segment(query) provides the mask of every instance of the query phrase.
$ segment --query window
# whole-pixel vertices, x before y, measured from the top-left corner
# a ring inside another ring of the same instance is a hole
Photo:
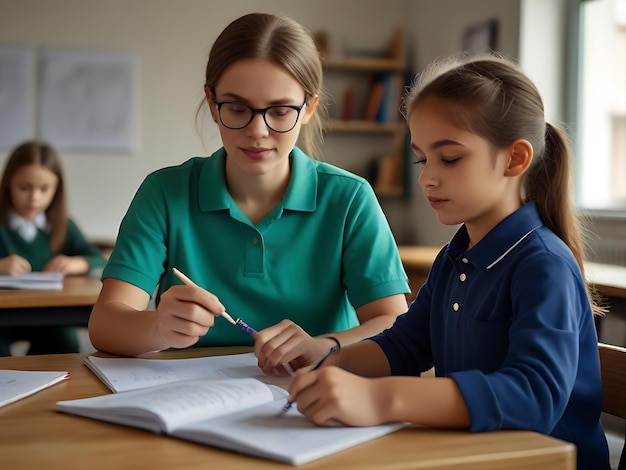
[[[580,23],[579,74],[580,79],[577,110],[576,173],[576,203],[584,211],[603,212],[626,217],[626,0],[581,0],[579,4]]]

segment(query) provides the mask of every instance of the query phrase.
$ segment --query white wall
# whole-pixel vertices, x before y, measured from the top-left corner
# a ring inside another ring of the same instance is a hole
[[[206,124],[204,144],[196,129],[195,113],[202,96],[203,77],[207,54],[214,39],[227,23],[244,13],[257,10],[289,14],[312,30],[326,29],[348,49],[381,49],[398,25],[405,26],[414,70],[418,70],[436,57],[450,54],[462,47],[462,35],[466,28],[495,17],[500,22],[499,49],[509,56],[517,57],[520,26],[520,0],[317,0],[313,1],[267,0],[261,3],[250,0],[53,0],[0,0],[0,44],[10,43],[75,48],[130,50],[136,54],[138,65],[137,105],[139,110],[137,124],[139,147],[133,155],[92,155],[63,153],[63,159],[68,186],[71,214],[90,238],[113,239],[132,196],[146,174],[160,167],[177,164],[195,155],[206,155],[220,145],[216,129]],[[412,193],[409,201],[382,201],[399,243],[442,244],[446,242],[454,228],[441,226],[424,202],[417,186],[415,169],[410,166]],[[6,154],[1,154],[0,165],[4,165]]]
[[[138,92],[136,97],[139,113],[137,124],[139,147],[133,155],[92,155],[63,153],[63,158],[70,200],[70,212],[87,234],[94,238],[114,238],[120,221],[137,187],[148,172],[161,167],[179,163],[195,155],[205,155],[220,145],[216,129],[210,130],[204,146],[196,129],[194,117],[203,92],[203,74],[210,45],[227,23],[244,13],[257,10],[289,14],[313,30],[324,28],[335,33],[346,47],[379,47],[387,41],[395,26],[402,21],[407,2],[403,0],[391,0],[384,2],[369,0],[294,2],[287,0],[270,0],[260,3],[251,1],[163,0],[0,0],[0,43],[10,43],[75,48],[132,50],[136,55],[138,63]],[[0,156],[0,165],[4,165],[6,153]],[[374,20],[376,28],[370,27]]]

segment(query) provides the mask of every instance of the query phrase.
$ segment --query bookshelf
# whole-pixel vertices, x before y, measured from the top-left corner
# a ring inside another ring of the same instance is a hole
[[[343,160],[361,158],[361,162],[351,163],[338,161],[340,167],[344,162],[349,169],[366,177],[370,182],[379,196],[399,198],[406,195],[404,180],[406,125],[399,112],[400,101],[406,84],[407,68],[404,52],[404,33],[400,28],[394,32],[387,49],[380,51],[333,54],[329,39],[324,33],[318,33],[317,38],[325,65],[325,79],[331,99],[330,116],[327,139],[351,138],[351,152],[360,157],[348,156]]]

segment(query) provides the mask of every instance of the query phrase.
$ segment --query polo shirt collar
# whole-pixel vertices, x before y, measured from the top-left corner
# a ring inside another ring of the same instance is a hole
[[[448,248],[448,253],[453,259],[462,254],[476,266],[489,269],[501,260],[527,236],[543,225],[535,201],[530,201],[496,225],[493,229],[470,250],[466,252],[469,241],[466,225],[462,225],[450,242]]]
[[[283,199],[283,209],[313,212],[316,208],[318,184],[318,175],[316,167],[316,162],[309,157],[298,147],[294,147],[290,155],[291,165],[291,174],[290,181]],[[203,161],[199,183],[199,206],[202,211],[213,211],[230,209],[232,205],[232,199],[227,189],[225,178],[225,168],[226,150],[222,147]]]
[[[226,152],[223,146],[210,156],[204,159],[199,177],[198,190],[199,206],[201,211],[212,211],[225,210],[230,208],[232,204],[232,200],[226,186],[225,177],[225,166]]]
[[[316,207],[318,184],[317,162],[312,159],[296,146],[290,154],[291,162],[291,178],[284,197],[283,204],[284,209],[299,211],[314,212]]]

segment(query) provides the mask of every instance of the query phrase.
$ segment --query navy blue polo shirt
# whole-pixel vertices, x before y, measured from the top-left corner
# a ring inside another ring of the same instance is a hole
[[[608,451],[605,436],[599,421],[601,409],[601,385],[597,338],[592,312],[580,270],[570,250],[555,234],[543,225],[534,202],[530,202],[501,222],[468,251],[469,238],[463,225],[436,259],[428,278],[408,312],[397,319],[392,328],[373,338],[385,352],[394,375],[418,375],[434,365],[437,376],[455,379],[469,411],[472,432],[499,429],[530,429],[577,444],[578,450],[578,468],[608,468]]]

